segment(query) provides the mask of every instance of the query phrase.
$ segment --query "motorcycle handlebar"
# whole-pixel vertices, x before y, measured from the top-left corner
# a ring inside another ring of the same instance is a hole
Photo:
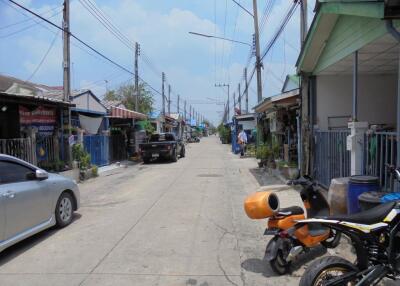
[[[302,177],[301,178],[293,180],[289,180],[287,183],[287,185],[298,185],[305,186],[313,184],[313,182],[309,179]]]
[[[397,179],[400,183],[400,170],[395,167],[394,165],[386,164],[384,165],[388,168],[388,172],[392,174],[396,177],[396,181]]]

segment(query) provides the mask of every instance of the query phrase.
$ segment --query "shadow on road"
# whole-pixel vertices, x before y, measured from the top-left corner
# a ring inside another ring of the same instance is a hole
[[[281,181],[277,178],[274,176],[268,175],[265,169],[261,168],[252,168],[254,169],[249,169],[250,173],[252,174],[259,184],[260,186],[273,185],[278,184],[282,184],[282,181]]]
[[[157,158],[159,159],[154,159],[147,163],[143,163],[144,166],[149,165],[160,165],[173,164],[177,162],[172,162],[171,159],[165,158]],[[184,156],[183,158],[179,157],[178,161],[184,159]]]
[[[280,276],[274,272],[271,268],[268,261],[265,259],[251,258],[242,262],[241,267],[247,271],[261,274],[265,277],[269,277]],[[327,249],[322,246],[314,248],[307,252],[299,256],[297,260],[292,264],[291,269],[292,272],[299,270],[303,266],[308,263],[325,254]]]
[[[54,235],[58,230],[56,227],[52,227],[23,240],[15,245],[11,246],[0,253],[0,267],[6,264],[19,256],[27,251],[33,247],[37,245]],[[79,213],[74,213],[72,224],[74,223],[82,217]]]

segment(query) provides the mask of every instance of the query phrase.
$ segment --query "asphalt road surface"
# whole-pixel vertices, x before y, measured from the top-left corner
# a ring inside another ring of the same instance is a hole
[[[301,268],[289,276],[275,277],[263,260],[267,239],[262,235],[266,221],[253,221],[247,218],[243,210],[243,201],[246,195],[260,187],[252,173],[257,166],[255,159],[242,159],[231,153],[228,145],[223,145],[213,136],[187,146],[187,156],[176,163],[156,163],[112,170],[95,179],[88,181],[81,185],[82,205],[71,225],[61,230],[48,230],[0,253],[0,285],[38,285],[42,286],[73,285],[186,285],[197,286],[218,285],[298,285]],[[293,196],[286,194],[284,205],[298,203]],[[278,183],[271,179],[271,183]]]

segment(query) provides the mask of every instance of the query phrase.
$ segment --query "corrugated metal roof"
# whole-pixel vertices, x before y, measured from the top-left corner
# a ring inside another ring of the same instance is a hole
[[[125,105],[119,100],[102,100],[101,102],[107,109],[111,109],[111,107],[115,107],[124,108],[126,109]]]
[[[4,95],[11,97],[15,97],[41,100],[56,103],[62,103],[72,105],[68,102],[63,100],[62,89],[60,91],[60,87],[52,87],[40,84],[38,84],[26,81],[13,77],[4,75],[0,75],[0,92]],[[48,93],[51,89],[55,93],[60,94],[60,96],[52,96]]]

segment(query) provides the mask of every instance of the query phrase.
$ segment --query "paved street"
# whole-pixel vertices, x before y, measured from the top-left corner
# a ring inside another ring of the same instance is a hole
[[[177,163],[157,163],[113,170],[81,185],[82,205],[73,224],[64,229],[47,231],[10,248],[0,255],[0,285],[200,285],[278,285],[298,285],[298,270],[293,276],[272,277],[262,260],[266,242],[262,235],[265,221],[253,221],[247,218],[242,207],[244,196],[260,187],[249,170],[256,167],[256,159],[241,159],[231,153],[228,145],[221,145],[216,137],[210,137],[197,144],[188,144],[186,157]],[[278,193],[286,205],[298,202],[298,194],[292,191]]]

